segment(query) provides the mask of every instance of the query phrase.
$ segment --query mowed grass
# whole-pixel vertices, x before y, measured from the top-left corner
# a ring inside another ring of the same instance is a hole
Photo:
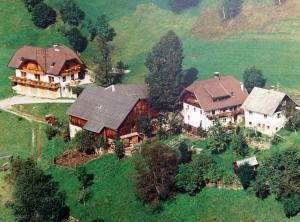
[[[68,121],[68,117],[67,117],[66,113],[71,104],[57,103],[51,103],[47,104],[29,104],[13,105],[13,110],[17,111],[18,112],[24,113],[28,115],[33,116],[38,119],[42,121],[43,121],[46,115],[53,114],[58,120],[66,122]]]
[[[88,171],[94,173],[95,177],[94,184],[90,189],[92,193],[92,197],[85,208],[78,200],[79,190],[79,185],[75,176],[74,172],[64,168],[51,168],[49,171],[60,184],[62,190],[66,190],[68,199],[67,202],[71,207],[71,214],[83,221],[89,221],[95,218],[102,218],[106,221],[126,221],[130,222],[139,221],[156,221],[160,222],[171,221],[188,221],[192,222],[196,221],[241,222],[252,219],[258,221],[270,222],[299,221],[299,216],[288,220],[284,215],[282,205],[272,197],[262,200],[256,198],[254,194],[243,191],[237,191],[207,188],[195,196],[190,196],[186,194],[180,194],[174,200],[164,204],[162,213],[156,214],[152,214],[149,209],[138,201],[134,193],[134,171],[133,164],[131,159],[125,159],[118,161],[114,155],[107,155],[100,159],[91,162],[86,165]]]

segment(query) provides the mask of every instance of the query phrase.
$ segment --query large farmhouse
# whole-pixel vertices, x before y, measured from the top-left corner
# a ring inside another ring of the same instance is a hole
[[[53,45],[53,47],[47,48],[40,48],[29,46],[25,46],[16,51],[9,62],[8,67],[15,69],[15,73],[10,78],[13,84],[13,88],[18,94],[51,98],[68,97],[73,97],[71,86],[77,85],[82,77],[82,75],[85,68],[84,64],[75,52],[67,47],[62,45]]]
[[[273,90],[271,90],[255,87],[251,92],[245,102],[242,106],[245,112],[245,127],[252,128],[264,134],[271,136],[284,127],[287,121],[286,113],[292,113],[296,108],[297,104],[288,96],[284,93]]]
[[[152,117],[150,118],[156,117],[156,113],[149,107],[146,101],[148,97],[148,87],[144,84],[122,84],[118,85],[114,85],[106,88],[94,85],[87,86],[67,112],[69,116],[70,130],[71,139],[80,130],[84,129],[95,133],[97,137],[106,139],[113,139],[119,137],[128,138],[130,143],[134,144],[138,142],[137,139],[138,131],[137,126],[137,122],[143,114]]]
[[[247,91],[239,81],[232,76],[223,76],[215,75],[212,79],[195,82],[186,88],[182,93],[179,100],[183,105],[182,113],[184,118],[184,123],[190,126],[194,129],[201,127],[206,130],[213,125],[217,118],[223,125],[239,123],[243,117],[243,112],[240,108],[248,95]]]

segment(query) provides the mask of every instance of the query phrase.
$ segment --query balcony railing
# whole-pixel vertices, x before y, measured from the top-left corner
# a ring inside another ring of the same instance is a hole
[[[28,69],[25,67],[23,67],[22,70],[23,72],[37,74],[41,75],[45,73],[44,71],[36,69]]]
[[[75,65],[77,66],[74,66],[68,69],[64,70],[61,72],[61,76],[65,76],[80,72],[81,68],[79,65]]]
[[[36,87],[43,88],[47,89],[56,90],[60,87],[60,84],[58,83],[50,83],[39,81],[27,79],[25,78],[17,77],[14,75],[13,74],[10,78],[12,82],[22,84],[31,86]]]
[[[233,117],[238,116],[236,115],[244,114],[244,110],[240,108],[234,111],[228,112],[223,112],[213,115],[209,115],[206,117],[210,120],[216,119],[218,118]]]

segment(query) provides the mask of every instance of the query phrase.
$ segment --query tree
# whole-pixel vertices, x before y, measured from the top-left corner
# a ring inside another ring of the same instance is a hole
[[[143,115],[138,119],[137,124],[137,128],[146,136],[151,136],[152,132],[151,117],[147,115]]]
[[[165,110],[173,110],[176,106],[178,97],[183,89],[182,80],[182,64],[183,58],[182,51],[183,53],[181,40],[179,38],[173,31],[169,31],[154,47],[152,51],[148,56],[146,60],[145,64],[149,71],[149,73],[146,78],[146,82],[149,86],[149,103],[154,109],[158,111]]]
[[[277,150],[272,152],[271,154],[261,161],[262,163],[257,170],[256,183],[260,183],[256,186],[256,191],[260,191],[261,188],[269,190],[269,193],[273,193],[278,199],[283,199],[291,196],[292,195],[300,194],[300,185],[299,181],[300,169],[300,152],[298,147],[291,146],[286,148],[283,150]]]
[[[104,86],[108,86],[112,84],[114,84],[118,82],[115,73],[112,72],[111,55],[111,50],[109,45],[102,37],[96,36],[96,40],[100,53],[101,58],[97,61],[96,65],[95,74],[95,82],[97,85]]]
[[[207,146],[211,151],[212,153],[217,154],[226,151],[228,147],[230,142],[230,138],[227,131],[226,127],[222,126],[218,121],[217,124],[209,128],[208,136],[207,141]]]
[[[201,154],[201,155],[197,156],[191,163],[185,164],[180,164],[179,169],[175,179],[176,179],[176,185],[177,187],[185,192],[187,192],[191,195],[194,195],[202,190],[205,186],[207,181],[211,180],[211,175],[216,175],[216,166],[215,162],[212,158],[211,156]]]
[[[82,52],[86,49],[88,42],[86,38],[86,37],[83,36],[78,28],[74,27],[67,32],[68,39],[70,44],[75,51]]]
[[[191,162],[192,158],[192,152],[188,149],[188,145],[184,142],[181,142],[179,145],[179,149],[178,147],[180,154],[180,163],[187,163]]]
[[[100,15],[102,16],[97,17],[97,20],[95,26],[96,31],[99,36],[107,43],[113,41],[114,37],[116,36],[116,32],[115,32],[114,28],[111,27],[107,20],[107,17],[104,15]]]
[[[255,172],[253,167],[248,164],[244,164],[238,168],[237,175],[239,178],[244,189],[247,189],[249,186],[251,181],[255,179]]]
[[[248,147],[245,136],[240,128],[241,127],[237,127],[232,137],[231,144],[231,146],[236,153],[244,157],[248,154]]]
[[[169,4],[173,12],[174,11],[175,13],[179,13],[188,8],[197,6],[199,4],[199,0],[169,0]]]
[[[78,26],[85,16],[85,14],[79,7],[74,0],[65,0],[60,6],[59,10],[63,21],[71,25]]]
[[[77,148],[84,152],[90,153],[94,151],[99,145],[98,141],[95,136],[94,133],[86,130],[82,130],[82,131],[77,132],[74,138],[72,139],[71,144],[72,146]]]
[[[283,201],[284,211],[287,217],[289,217],[296,216],[300,211],[300,195],[293,195],[289,197],[284,199]]]
[[[84,166],[80,165],[76,167],[76,175],[79,182],[81,191],[80,202],[82,202],[86,207],[86,204],[87,200],[91,197],[91,193],[88,191],[88,187],[92,186],[93,184],[94,176],[93,174],[89,174]]]
[[[288,117],[287,125],[286,123],[286,128],[291,131],[296,131],[300,129],[300,111],[297,111],[293,113]]]
[[[183,86],[186,87],[192,84],[197,78],[198,73],[199,73],[197,69],[193,67],[183,71]]]
[[[243,80],[244,78],[244,83],[245,87],[249,93],[251,92],[254,87],[259,87],[263,88],[264,87],[266,83],[266,79],[263,77],[263,73],[262,70],[258,69],[254,66],[248,68],[244,71]]]
[[[39,3],[33,6],[31,14],[33,23],[38,27],[42,28],[46,28],[50,25],[54,24],[56,20],[56,14],[55,10],[50,7],[44,3],[42,2]]]
[[[223,0],[223,5],[222,10],[223,18],[224,20],[228,20],[232,19],[237,16],[240,12],[242,8],[243,0]]]
[[[178,162],[179,160],[178,155],[176,152],[166,145],[161,143],[151,143],[143,146],[140,153],[141,154],[137,153],[134,160],[135,172],[137,181],[136,188],[136,193],[139,198],[149,204],[155,209],[159,206],[161,201],[171,198],[174,191],[174,179],[176,172],[178,168]]]
[[[97,34],[97,32],[96,28],[93,24],[92,20],[91,19],[87,19],[87,29],[90,35],[90,41],[93,41]]]
[[[120,139],[116,139],[114,140],[115,150],[116,156],[117,156],[119,160],[123,158],[125,156],[125,152],[122,142],[121,143]]]
[[[29,12],[31,12],[34,6],[38,4],[43,2],[43,0],[23,0],[24,3],[26,8],[27,8]]]
[[[45,174],[42,170],[38,168],[35,162],[31,159],[26,160],[22,160],[19,164],[20,166],[16,172],[16,178],[14,183],[13,192],[13,202],[12,206],[13,212],[17,221],[35,221],[39,222],[46,221],[63,221],[69,217],[70,208],[65,204],[65,196],[63,192],[59,192],[58,182],[53,181],[52,176]]]

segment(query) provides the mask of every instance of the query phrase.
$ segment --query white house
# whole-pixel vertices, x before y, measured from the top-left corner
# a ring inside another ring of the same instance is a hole
[[[68,47],[61,45],[54,45],[53,47],[47,48],[40,48],[29,46],[24,46],[16,51],[9,62],[8,67],[15,69],[14,73],[10,78],[13,84],[13,89],[19,94],[33,96],[52,98],[67,97],[72,97],[76,96],[72,93],[71,86],[75,86],[79,84],[84,75],[82,75],[85,68],[85,65],[76,53]]]
[[[284,93],[273,90],[271,90],[255,87],[250,94],[244,103],[242,107],[245,112],[245,127],[252,128],[262,133],[270,136],[273,135],[286,125],[287,119],[286,113],[292,113],[296,108],[297,104],[289,97]]]
[[[214,124],[217,118],[223,125],[234,124],[241,122],[243,114],[243,110],[240,108],[248,95],[247,91],[239,81],[232,76],[223,76],[215,75],[212,79],[194,82],[183,91],[179,99],[183,106],[182,114],[184,118],[184,123],[192,127],[192,130],[196,130],[200,126],[206,130]]]

